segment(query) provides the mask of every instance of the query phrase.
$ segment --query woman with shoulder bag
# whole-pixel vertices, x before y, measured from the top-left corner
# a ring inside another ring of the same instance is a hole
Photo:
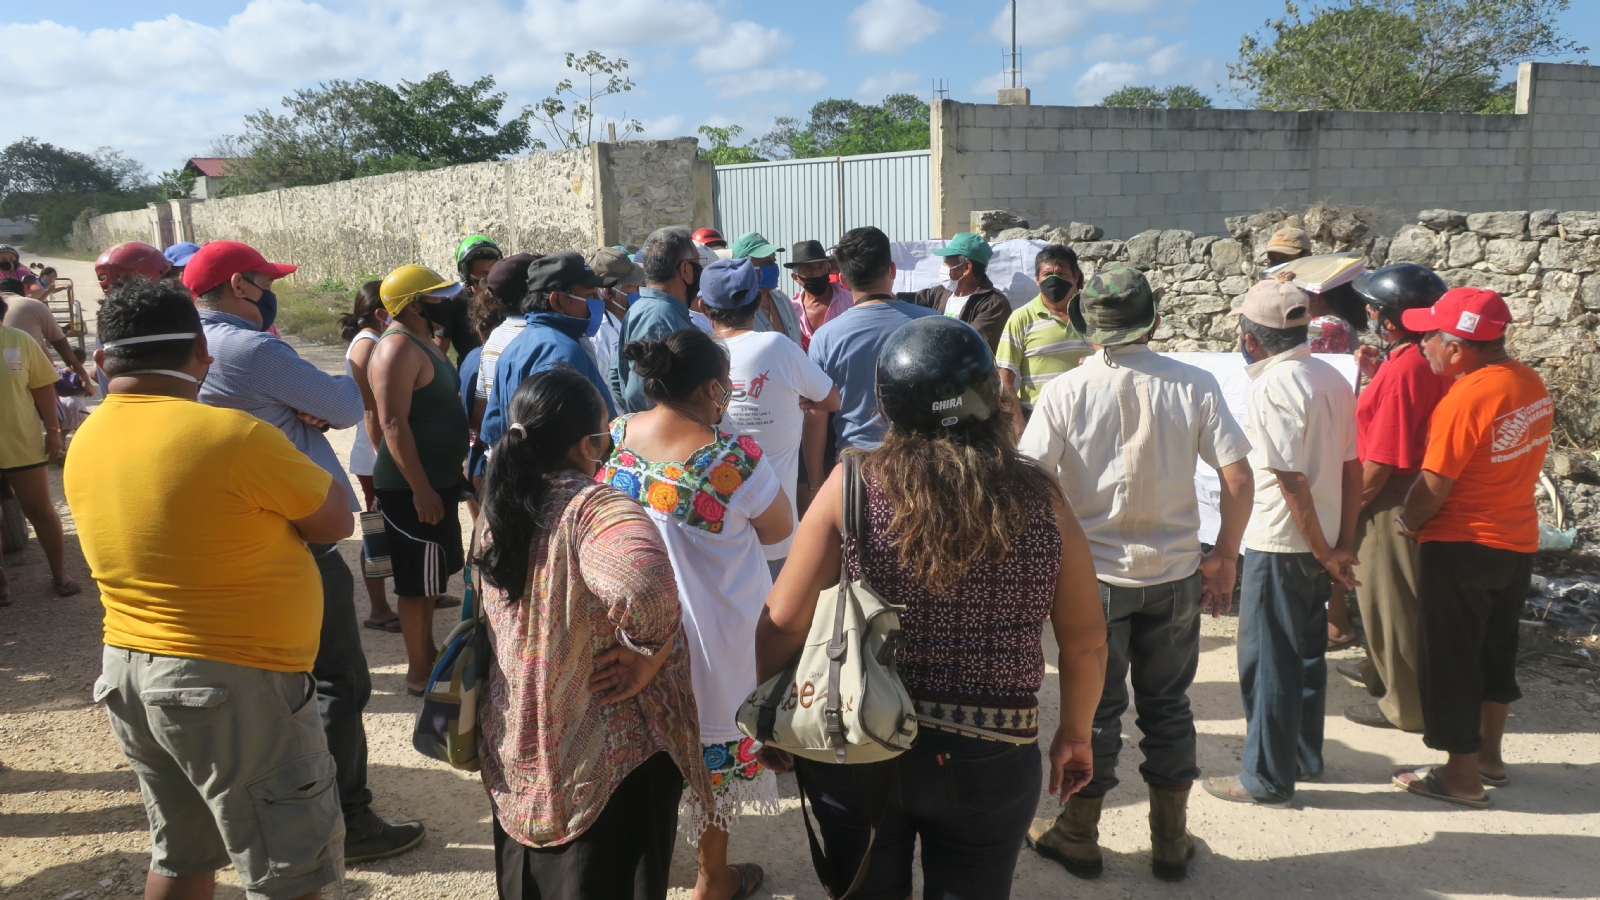
[[[481,775],[493,809],[497,881],[501,900],[544,898],[665,900],[681,794],[709,802],[712,787],[700,760],[696,710],[675,578],[656,528],[632,500],[592,479],[610,444],[605,431],[606,405],[593,385],[577,371],[557,366],[525,380],[511,399],[512,424],[496,446],[487,469],[474,558],[492,651],[487,695],[481,705]]]
[[[912,894],[912,856],[919,836],[926,897],[1009,897],[1016,861],[1040,798],[1037,695],[1045,671],[1040,630],[1049,616],[1060,650],[1061,714],[1050,752],[1049,792],[1064,799],[1088,782],[1093,766],[1089,738],[1105,672],[1105,627],[1088,544],[1053,479],[1017,454],[1009,416],[1002,414],[993,356],[977,331],[950,318],[932,317],[903,325],[885,343],[876,365],[879,400],[890,427],[883,444],[862,456],[866,536],[848,548],[848,573],[903,610],[896,668],[917,709],[919,733],[912,749],[887,762],[841,766],[797,757],[794,767],[820,824],[834,896],[859,880],[850,900],[904,900]],[[804,518],[756,633],[758,675],[764,680],[781,671],[804,645],[821,593],[838,582],[844,519],[841,466],[836,468]]]
[[[773,463],[751,437],[731,435],[719,428],[732,397],[727,352],[704,332],[689,327],[660,339],[630,342],[621,349],[624,363],[632,366],[654,408],[616,419],[611,428],[614,448],[598,478],[635,499],[657,525],[676,573],[689,641],[705,771],[709,771],[716,797],[709,807],[690,798],[684,831],[697,845],[699,870],[692,900],[743,900],[755,894],[765,878],[761,866],[751,863],[727,864],[729,829],[748,805],[771,815],[778,811],[776,780],[756,757],[757,745],[739,731],[734,718],[741,702],[757,685],[751,642],[772,581],[762,548],[788,538],[792,529],[790,506]]]

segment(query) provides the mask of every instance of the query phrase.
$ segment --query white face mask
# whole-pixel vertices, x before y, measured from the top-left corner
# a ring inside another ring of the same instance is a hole
[[[946,266],[943,270],[944,279],[942,285],[953,294],[957,292],[959,281],[951,276],[951,268]]]

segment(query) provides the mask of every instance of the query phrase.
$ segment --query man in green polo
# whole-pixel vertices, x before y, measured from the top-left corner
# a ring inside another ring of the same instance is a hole
[[[1067,305],[1078,293],[1084,280],[1075,252],[1065,245],[1052,244],[1040,249],[1035,261],[1035,275],[1040,291],[1039,295],[1009,316],[996,353],[996,361],[1004,394],[1019,398],[1019,404],[1013,407],[1012,417],[1016,432],[1020,436],[1042,391],[1057,376],[1076,367],[1093,349],[1068,319]]]

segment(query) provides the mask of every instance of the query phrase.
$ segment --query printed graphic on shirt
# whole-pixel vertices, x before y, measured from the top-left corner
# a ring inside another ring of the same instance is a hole
[[[759,399],[765,386],[771,379],[770,372],[763,372],[747,382],[740,379],[732,380],[731,402],[737,402]]]
[[[5,358],[8,365],[13,371],[22,371],[24,368],[24,361],[21,347],[9,347],[5,349]]]
[[[1553,403],[1547,396],[1495,420],[1490,461],[1496,463],[1504,462],[1514,459],[1550,442],[1550,431],[1547,425],[1538,436],[1532,436],[1535,424],[1553,416]]]

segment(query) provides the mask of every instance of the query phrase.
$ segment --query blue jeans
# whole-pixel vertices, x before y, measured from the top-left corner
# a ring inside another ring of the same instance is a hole
[[[1331,579],[1312,554],[1250,551],[1245,552],[1237,645],[1241,690],[1247,726],[1240,781],[1256,799],[1287,800],[1293,796],[1297,779],[1322,773],[1326,670],[1327,622],[1326,605],[1331,594]]]
[[[370,807],[372,796],[367,784],[368,749],[362,716],[371,694],[371,679],[360,636],[360,629],[354,604],[353,577],[336,544],[314,544],[309,546],[319,569],[323,590],[323,614],[319,648],[311,671],[316,684],[319,713],[323,723],[328,749],[336,764],[338,790],[343,814],[347,819]]]
[[[1086,797],[1102,796],[1117,785],[1116,768],[1122,743],[1121,718],[1129,703],[1127,685],[1130,668],[1143,756],[1140,772],[1147,784],[1165,787],[1185,786],[1198,777],[1194,720],[1187,692],[1195,677],[1199,653],[1201,577],[1197,572],[1186,578],[1149,587],[1131,588],[1099,583],[1107,627],[1108,660],[1103,695],[1096,712],[1093,743],[1095,774],[1082,792]]]
[[[913,894],[912,866],[916,842],[920,838],[925,897],[934,900],[1003,900],[1010,895],[1017,860],[1038,805],[1042,777],[1039,745],[1018,745],[973,738],[923,726],[911,750],[892,760],[872,764],[840,765],[796,758],[796,771],[817,820],[834,884],[842,890],[854,878],[871,838],[873,790],[890,790],[888,806],[880,821],[866,878],[851,900],[905,900]]]

